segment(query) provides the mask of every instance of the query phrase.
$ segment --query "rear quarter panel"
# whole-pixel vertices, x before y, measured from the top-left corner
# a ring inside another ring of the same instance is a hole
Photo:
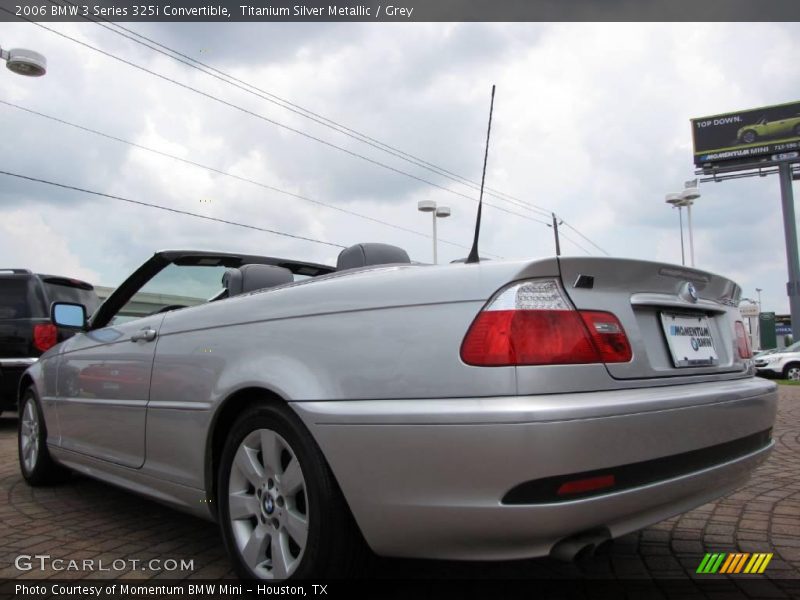
[[[183,484],[201,487],[206,448],[197,441],[206,439],[215,412],[235,391],[253,387],[266,389],[291,402],[349,400],[469,397],[512,395],[516,393],[515,368],[476,369],[460,362],[460,343],[475,316],[495,290],[517,276],[556,276],[558,267],[553,259],[539,263],[496,263],[492,265],[456,265],[431,268],[421,266],[395,267],[339,274],[168,313],[159,334],[147,418],[147,459],[145,468],[164,474]]]

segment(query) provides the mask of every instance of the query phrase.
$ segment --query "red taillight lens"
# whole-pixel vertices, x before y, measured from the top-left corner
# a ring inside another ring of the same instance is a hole
[[[752,352],[749,337],[742,321],[735,321],[735,331],[738,351],[740,358],[747,359],[752,357]]]
[[[470,329],[462,344],[461,357],[465,363],[477,366],[495,366],[592,363],[600,361],[598,353],[593,345],[577,312],[560,310],[502,310],[481,312]]]
[[[465,363],[476,366],[583,364],[606,362],[628,362],[632,356],[631,348],[621,324],[613,314],[599,311],[576,311],[563,296],[554,280],[532,280],[511,286],[501,291],[477,317],[468,331],[461,348],[461,358]]]
[[[623,327],[615,315],[607,312],[591,311],[580,311],[581,316],[595,345],[599,351],[603,362],[610,363],[629,362],[632,357],[632,351]]]
[[[33,340],[35,348],[43,352],[54,346],[57,342],[57,329],[55,325],[47,323],[49,324],[35,324],[33,330]]]

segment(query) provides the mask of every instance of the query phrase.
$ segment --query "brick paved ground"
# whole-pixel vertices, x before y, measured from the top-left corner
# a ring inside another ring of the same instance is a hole
[[[634,578],[691,578],[704,552],[775,552],[765,576],[758,576],[765,595],[784,598],[800,592],[800,387],[781,387],[779,416],[775,431],[776,448],[769,461],[760,467],[746,487],[720,500],[617,540],[600,554],[577,565],[560,563],[547,559],[481,564],[426,561],[379,560],[374,572],[379,576],[442,578],[467,577],[593,577],[617,579]],[[117,559],[149,560],[155,558],[194,561],[194,571],[173,573],[145,570],[91,573],[66,571],[45,573],[46,577],[69,578],[159,578],[172,577],[213,578],[232,575],[216,526],[84,477],[74,477],[70,482],[53,488],[29,488],[23,481],[18,471],[16,441],[16,418],[0,417],[0,578],[42,577],[41,572],[20,573],[12,562],[20,554],[46,554],[69,560],[102,559],[106,565]]]

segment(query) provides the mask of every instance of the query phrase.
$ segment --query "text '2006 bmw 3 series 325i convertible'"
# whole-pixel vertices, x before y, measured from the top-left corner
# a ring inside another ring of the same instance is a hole
[[[336,267],[268,257],[192,251],[159,251],[130,276],[90,317],[79,304],[56,303],[50,308],[53,323],[79,332],[47,352],[25,372],[20,389],[20,468],[30,485],[50,484],[73,469],[217,522],[240,576],[270,579],[346,576],[370,550],[381,556],[474,560],[552,556],[568,559],[584,549],[688,510],[737,489],[770,452],[777,397],[775,384],[755,377],[749,342],[737,307],[741,288],[720,275],[673,265],[624,259],[567,257],[433,266],[411,263],[405,250],[381,244],[360,244],[342,251]]]

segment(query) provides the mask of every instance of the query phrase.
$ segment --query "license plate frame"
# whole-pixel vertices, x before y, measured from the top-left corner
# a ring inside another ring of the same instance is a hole
[[[707,315],[662,311],[660,317],[662,328],[670,355],[676,368],[699,367],[715,366],[719,364],[719,356],[717,352],[712,329]]]

